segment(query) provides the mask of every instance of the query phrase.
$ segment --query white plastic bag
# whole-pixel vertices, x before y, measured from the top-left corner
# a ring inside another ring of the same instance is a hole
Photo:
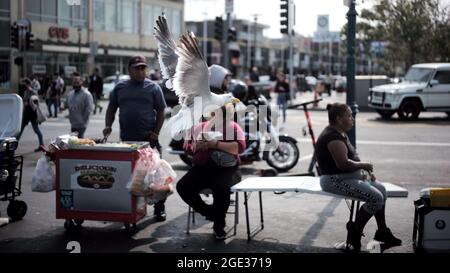
[[[39,159],[36,166],[35,170],[33,171],[32,178],[31,188],[33,192],[49,192],[55,190],[55,186],[56,180],[55,172],[53,164],[44,154]]]
[[[133,195],[138,196],[145,196],[148,189],[144,183],[144,178],[148,172],[154,170],[156,164],[159,159],[159,154],[151,148],[139,150],[139,157],[138,161],[137,161],[130,180],[126,187]]]
[[[146,200],[148,204],[153,204],[166,198],[175,191],[172,183],[176,179],[176,174],[168,162],[162,159],[160,159],[156,165],[154,170],[148,171],[144,179],[144,184],[146,188],[145,192]]]

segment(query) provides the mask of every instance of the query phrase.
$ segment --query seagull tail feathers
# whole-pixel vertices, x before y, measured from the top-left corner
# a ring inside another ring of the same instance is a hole
[[[170,132],[173,139],[178,133],[191,129],[194,126],[191,112],[189,108],[185,108],[183,107],[175,116],[171,117],[167,123],[168,128],[170,128]]]

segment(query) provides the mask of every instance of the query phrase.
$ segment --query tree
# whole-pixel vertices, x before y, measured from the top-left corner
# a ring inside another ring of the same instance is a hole
[[[381,41],[385,42],[386,46],[383,57],[379,60],[389,74],[394,74],[397,66],[401,67],[405,70],[415,63],[428,62],[449,61],[450,55],[450,34],[449,7],[441,7],[438,0],[374,0],[374,5],[371,10],[363,9],[360,14],[357,26],[357,45],[360,44],[364,45],[364,52],[358,52],[361,54],[365,54],[371,58],[373,57],[370,51],[370,44],[374,41]]]

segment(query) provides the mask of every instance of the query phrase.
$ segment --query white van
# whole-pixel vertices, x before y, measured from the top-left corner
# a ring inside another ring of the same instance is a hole
[[[413,120],[417,119],[421,111],[430,111],[445,112],[450,116],[450,63],[427,63],[423,64],[418,64],[414,65],[409,69],[402,82],[394,84],[389,84],[377,86],[370,89],[368,100],[369,106],[374,109],[384,118],[390,118],[396,111],[400,119],[409,120]]]

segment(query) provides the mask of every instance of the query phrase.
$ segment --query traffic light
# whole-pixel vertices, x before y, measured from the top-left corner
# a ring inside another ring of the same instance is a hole
[[[29,50],[34,48],[34,38],[33,40],[34,35],[29,31],[27,31],[25,35],[25,50]]]
[[[14,64],[18,66],[22,66],[23,64],[23,57],[15,57],[14,62]]]
[[[228,41],[237,41],[237,35],[236,28],[234,27],[232,27],[228,29]]]
[[[215,20],[215,27],[214,38],[219,41],[222,41],[223,37],[223,21],[222,17],[216,17]]]
[[[281,27],[280,32],[283,34],[288,34],[289,30],[289,1],[291,0],[281,0],[280,7],[281,11],[280,15],[281,19],[280,24],[281,22]]]
[[[16,23],[15,23],[11,26],[10,31],[10,39],[11,47],[14,48],[19,48],[19,31],[18,27]]]

